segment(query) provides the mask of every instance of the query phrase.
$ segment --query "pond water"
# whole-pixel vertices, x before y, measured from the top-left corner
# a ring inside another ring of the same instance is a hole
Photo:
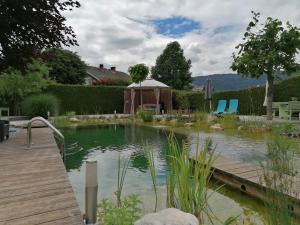
[[[130,166],[126,176],[123,192],[123,196],[131,194],[136,194],[140,195],[143,202],[144,212],[152,212],[154,205],[154,196],[150,174],[147,165],[147,160],[144,153],[143,146],[148,145],[154,152],[156,170],[159,196],[158,208],[164,208],[166,196],[165,193],[165,177],[167,172],[166,157],[165,153],[168,145],[167,141],[167,137],[169,133],[166,129],[145,126],[129,125],[105,125],[99,126],[68,128],[62,129],[66,141],[67,155],[66,167],[78,202],[82,211],[84,211],[85,175],[85,162],[88,160],[98,160],[98,177],[99,187],[98,194],[99,200],[105,197],[111,199],[115,198],[114,193],[116,190],[118,159],[120,153],[122,160],[130,159]],[[185,141],[190,143],[193,150],[199,140],[203,144],[206,137],[211,137],[216,148],[216,151],[223,155],[231,158],[256,164],[258,164],[266,158],[266,137],[253,138],[241,135],[229,135],[224,133],[187,130],[180,129],[176,133],[176,137],[179,142]],[[258,224],[262,224],[265,213],[264,208],[261,203],[235,190],[231,190],[223,187],[220,191],[216,192],[210,200],[210,204],[217,217],[222,220],[230,216],[235,216],[243,214],[249,216]],[[297,156],[299,161],[299,153]]]

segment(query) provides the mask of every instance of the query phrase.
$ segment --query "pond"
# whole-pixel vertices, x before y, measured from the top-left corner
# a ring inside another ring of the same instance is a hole
[[[130,166],[126,176],[123,192],[123,196],[131,194],[136,194],[140,195],[143,202],[144,212],[152,212],[154,205],[154,196],[151,178],[147,164],[147,160],[144,153],[143,146],[147,145],[154,151],[155,163],[157,174],[157,179],[159,194],[159,199],[158,208],[165,208],[165,178],[167,171],[166,157],[165,153],[168,146],[168,130],[160,127],[155,127],[131,125],[115,125],[108,125],[68,128],[62,129],[66,141],[67,155],[66,167],[78,202],[82,211],[84,211],[85,175],[85,162],[88,160],[98,160],[98,179],[99,187],[98,194],[99,200],[104,197],[111,199],[115,199],[114,192],[116,191],[118,158],[120,154],[123,161],[130,160]],[[199,139],[202,144],[207,137],[211,137],[216,147],[216,151],[223,155],[231,158],[256,164],[258,164],[266,158],[266,138],[256,138],[238,135],[228,135],[224,133],[189,130],[187,129],[183,132],[176,132],[176,137],[179,142],[185,141],[190,143],[193,150]],[[223,220],[228,217],[244,214],[250,216],[257,224],[261,224],[264,217],[264,208],[261,203],[237,191],[225,188],[222,188],[220,191],[216,192],[210,200],[210,204],[217,217]]]

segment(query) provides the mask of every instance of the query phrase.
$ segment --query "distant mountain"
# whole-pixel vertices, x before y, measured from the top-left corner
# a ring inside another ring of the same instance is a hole
[[[212,83],[214,87],[215,91],[234,90],[236,90],[243,89],[260,85],[265,85],[266,81],[266,76],[261,76],[261,77],[257,79],[255,78],[243,77],[236,74],[228,73],[230,74],[215,74],[203,76],[200,76],[194,77],[194,85],[199,87],[203,86],[205,82],[208,78],[212,80]]]

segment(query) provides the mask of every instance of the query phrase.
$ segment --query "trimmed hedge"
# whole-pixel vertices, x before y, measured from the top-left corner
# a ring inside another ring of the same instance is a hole
[[[59,99],[60,103],[60,110],[59,114],[66,114],[66,112],[75,111],[76,114],[112,114],[115,110],[120,113],[123,113],[124,91],[125,87],[113,86],[93,86],[71,85],[51,85],[47,87],[46,92],[55,95]]]
[[[230,91],[218,92],[214,93],[213,98],[212,105],[213,103],[213,109],[216,109],[217,101],[221,99],[225,99],[227,100],[235,98],[239,100],[239,109],[238,107],[239,114],[248,115],[262,115],[266,113],[263,105],[265,94],[265,87],[256,87],[242,90]],[[185,108],[186,104],[192,111],[208,111],[209,107],[208,102],[204,100],[203,94],[199,92],[192,92],[173,90],[173,109]],[[274,101],[287,101],[291,100],[291,97],[297,97],[300,101],[300,77],[295,77],[290,79],[279,82],[274,85],[275,90],[274,97]]]

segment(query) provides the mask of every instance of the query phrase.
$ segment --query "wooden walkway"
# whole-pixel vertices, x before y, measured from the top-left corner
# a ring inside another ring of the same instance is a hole
[[[222,156],[219,156],[214,163],[213,168],[213,178],[222,182],[226,185],[235,189],[237,189],[244,193],[261,200],[266,200],[266,188],[262,181],[261,183],[261,178],[263,174],[263,168],[247,163],[230,159]],[[300,215],[300,195],[299,197],[300,189],[300,180],[298,176],[294,182],[293,192],[288,194],[287,196],[290,200],[291,204],[290,207],[296,214]]]
[[[83,225],[83,219],[65,168],[54,139],[52,132],[49,128],[34,128],[32,131],[32,140],[33,144],[30,149],[26,149],[26,130],[21,130],[16,136],[4,142],[0,143],[0,225],[35,225],[39,224],[48,225]]]

